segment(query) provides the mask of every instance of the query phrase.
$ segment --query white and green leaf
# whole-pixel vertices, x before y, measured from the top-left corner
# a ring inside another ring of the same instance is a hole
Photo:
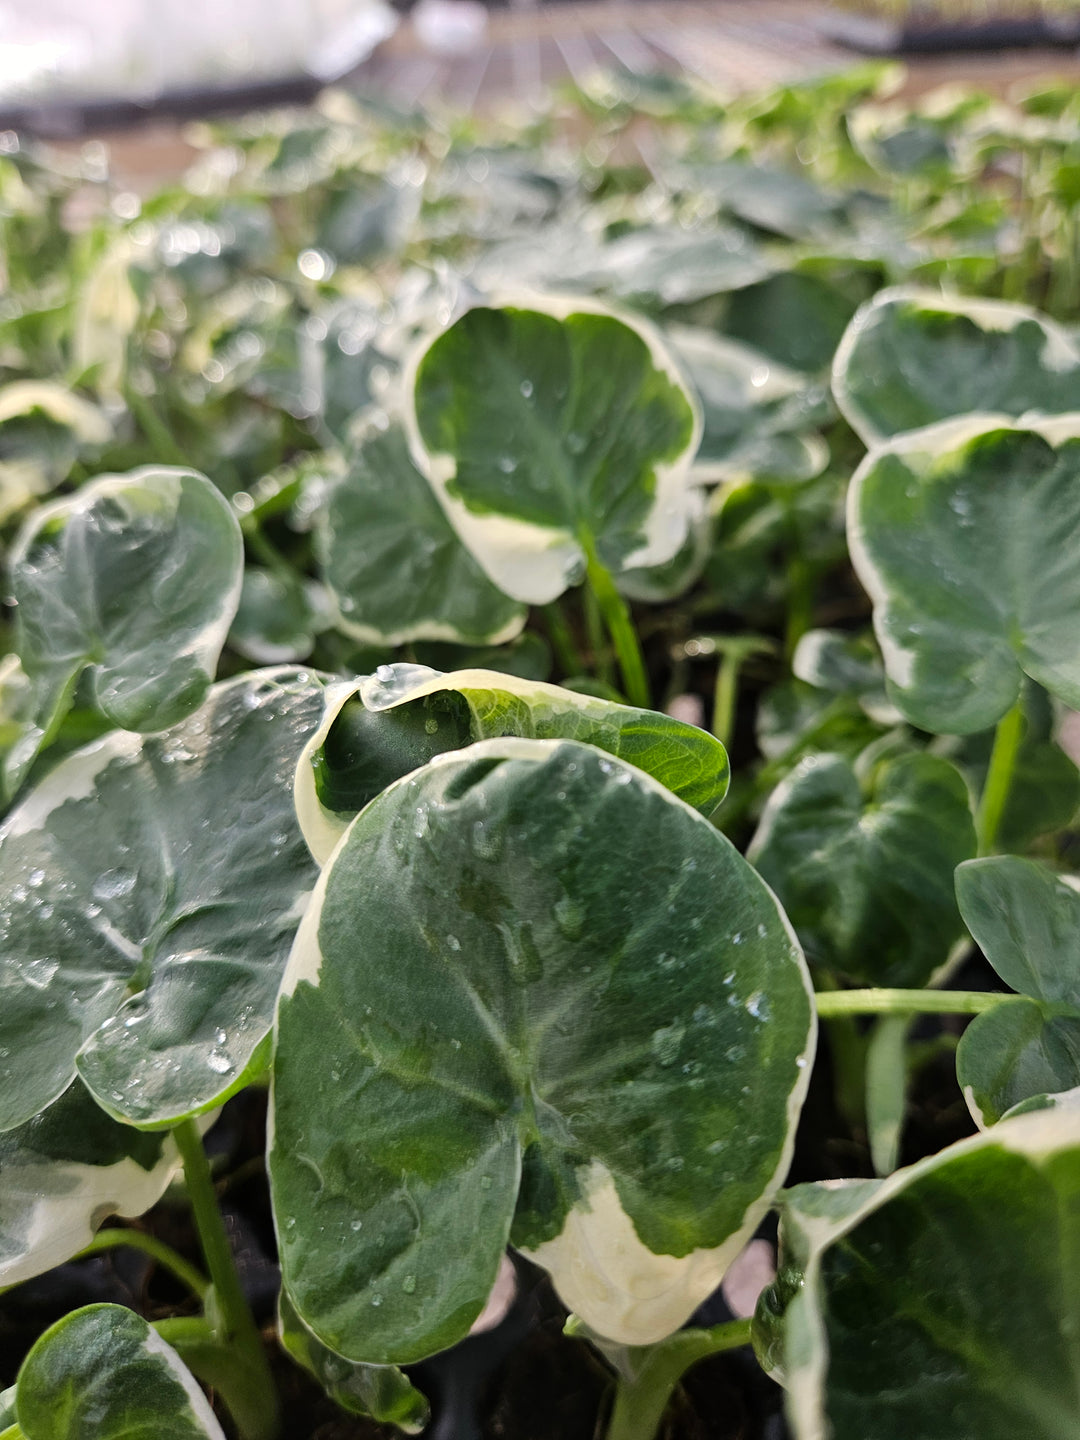
[[[974,1119],[981,1126],[992,1124],[1016,1106],[1036,1096],[1068,1091],[1080,1086],[1080,892],[1075,881],[1033,861],[1014,856],[998,856],[965,862],[956,871],[956,894],[964,922],[1001,979],[1024,998],[975,1016],[962,1037],[957,1053],[957,1076]]]
[[[873,986],[923,986],[944,963],[963,930],[953,891],[954,867],[976,854],[976,835],[967,788],[957,769],[942,758],[911,752],[874,767],[863,788],[851,763],[840,755],[809,755],[772,793],[747,855],[776,892],[798,933],[811,967]]]
[[[195,714],[157,737],[117,732],[67,757],[7,816],[0,839],[0,1132],[24,1125],[68,1089],[77,1071],[100,1104],[118,1118],[150,1129],[213,1108],[263,1067],[276,992],[293,935],[315,875],[292,810],[292,779],[298,754],[319,720],[323,686],[306,672],[272,669],[222,683]]]
[[[358,438],[344,474],[330,484],[317,531],[321,573],[335,601],[339,628],[365,643],[397,645],[420,640],[441,640],[473,645],[504,643],[519,633],[525,623],[526,608],[498,590],[460,540],[426,478],[415,467],[404,431],[397,425],[381,430],[370,424]]]
[[[1004,1121],[986,1133],[947,1148],[884,1181],[798,1186],[784,1197],[781,1252],[792,1265],[782,1288],[764,1296],[755,1323],[760,1355],[779,1372],[787,1389],[787,1414],[796,1440],[909,1440],[915,1435],[977,1436],[981,1440],[1066,1440],[1075,1432],[1080,1396],[1080,1363],[1075,1342],[1080,1314],[1074,1262],[1080,1243],[1080,1108],[1062,1105]]]
[[[325,862],[354,816],[389,784],[440,754],[480,740],[507,736],[574,740],[597,747],[640,768],[705,815],[712,815],[726,794],[731,770],[724,746],[708,732],[657,712],[642,710],[542,682],[484,669],[462,670],[445,675],[422,666],[401,663],[379,667],[374,675],[328,687],[322,722],[305,747],[297,767],[295,792],[296,812],[307,844],[319,864]]]
[[[1017,700],[1025,673],[1069,706],[1080,706],[1080,474],[1080,413],[1015,425],[1005,416],[974,415],[905,434],[870,452],[853,477],[848,499],[848,539],[853,565],[874,604],[874,625],[885,663],[889,696],[907,719],[922,729],[941,734],[964,734],[992,727]]]
[[[146,468],[125,475],[101,477],[69,497],[36,510],[22,529],[10,557],[10,592],[16,604],[15,647],[36,694],[34,718],[4,762],[8,791],[14,793],[41,745],[47,742],[69,706],[81,676],[96,707],[118,728],[145,731],[164,729],[195,709],[206,693],[240,597],[243,549],[239,526],[226,500],[203,475],[178,469]]]
[[[110,440],[113,430],[104,412],[63,385],[51,381],[19,380],[0,387],[0,523],[30,502],[50,492],[67,477],[80,454],[98,449]]]
[[[1053,320],[1026,306],[1001,301],[958,297],[907,287],[882,290],[855,314],[838,348],[833,365],[833,391],[841,412],[869,447],[900,433],[975,411],[1013,417],[1070,412],[1080,409],[1080,351],[1071,336]]]
[[[134,1218],[158,1202],[180,1165],[175,1146],[167,1134],[148,1134],[113,1120],[91,1097],[77,1078],[62,1096],[25,1124],[0,1135],[0,1288],[16,1284],[63,1263],[87,1245],[104,1219],[113,1213]]]
[[[224,1434],[202,1390],[176,1353],[141,1316],[117,1304],[94,1304],[72,1312],[50,1327],[36,1342],[20,1368],[16,1386],[16,1412],[19,1427],[26,1440],[225,1440]]]
[[[601,750],[574,743],[500,738],[442,756],[389,788],[358,815],[324,869],[282,982],[276,1029],[269,1170],[285,1287],[305,1324],[336,1353],[368,1363],[406,1363],[462,1339],[487,1300],[507,1240],[550,1270],[561,1296],[595,1331],[621,1343],[646,1344],[676,1330],[716,1285],[760,1218],[785,1174],[813,1053],[815,1025],[803,955],[774,897],[725,837],[655,780]]]
[[[680,550],[696,512],[690,468],[702,433],[697,403],[658,334],[642,320],[619,316],[591,301],[547,298],[524,307],[472,308],[414,358],[407,384],[410,444],[416,463],[432,484],[456,531],[487,575],[506,594],[526,603],[548,603],[581,578],[586,565],[598,562],[612,572],[664,563]]]

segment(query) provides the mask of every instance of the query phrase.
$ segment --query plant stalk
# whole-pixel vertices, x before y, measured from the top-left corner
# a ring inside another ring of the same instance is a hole
[[[894,1015],[928,1013],[951,1014],[975,1014],[1018,999],[1015,994],[1004,992],[921,990],[880,988],[815,992],[815,1001],[818,1014],[822,1019],[863,1014]]]
[[[978,841],[978,853],[980,857],[994,853],[1025,728],[1022,704],[1018,701],[997,723],[990,760],[976,816],[976,829]]]
[[[596,600],[612,640],[623,679],[623,688],[631,704],[643,708],[650,708],[650,691],[644,660],[629,608],[616,587],[610,572],[600,559],[591,543],[586,546],[587,564],[587,584]]]
[[[135,1229],[111,1228],[99,1231],[85,1247],[72,1258],[77,1261],[114,1248],[125,1247],[141,1251],[170,1273],[201,1301],[205,1300],[211,1281],[170,1246],[146,1233]]]
[[[686,1371],[699,1360],[751,1343],[751,1320],[745,1318],[707,1329],[682,1330],[651,1347],[642,1347],[643,1360],[633,1379],[618,1379],[614,1404],[605,1440],[655,1440],[671,1397]]]
[[[191,1119],[180,1122],[172,1132],[183,1162],[185,1180],[196,1225],[213,1288],[209,1299],[213,1301],[220,1321],[215,1326],[215,1341],[228,1344],[233,1365],[222,1368],[226,1383],[216,1382],[244,1440],[274,1440],[279,1432],[277,1401],[269,1364],[236,1271],[222,1215],[216,1199],[209,1166],[196,1123]]]

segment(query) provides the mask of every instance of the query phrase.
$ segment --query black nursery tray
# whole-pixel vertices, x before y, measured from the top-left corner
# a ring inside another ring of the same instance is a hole
[[[924,16],[899,20],[835,11],[822,16],[819,28],[832,40],[860,53],[881,56],[896,56],[1051,47],[1072,48],[1080,45],[1080,16],[1051,15],[1007,16],[977,21],[951,21]]]

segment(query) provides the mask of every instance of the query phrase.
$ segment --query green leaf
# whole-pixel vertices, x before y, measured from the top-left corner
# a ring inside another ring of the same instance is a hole
[[[906,753],[875,768],[864,795],[851,764],[839,755],[809,755],[771,795],[747,856],[776,892],[798,932],[811,966],[870,985],[912,987],[926,985],[963,932],[953,893],[952,875],[956,865],[976,854],[976,838],[967,789],[957,769],[937,756]]]
[[[932,291],[898,287],[881,291],[856,313],[837,351],[833,369],[833,390],[841,412],[869,447],[896,434],[974,411],[1017,417],[1033,412],[1054,414],[1076,410],[1080,383],[1080,351],[1061,325],[1025,306],[997,301],[945,296]]]
[[[297,756],[319,719],[323,687],[305,672],[270,670],[214,686],[202,710],[158,737],[113,733],[63,760],[6,818],[0,843],[0,1132],[24,1124],[67,1089],[78,1070],[99,1103],[118,1118],[153,1129],[213,1107],[262,1067],[277,987],[295,926],[315,876],[292,811],[291,783]]]
[[[814,1022],[802,954],[775,899],[728,841],[654,779],[593,747],[573,743],[500,738],[440,758],[386,790],[358,815],[323,873],[298,936],[282,988],[276,1029],[270,1174],[285,1285],[305,1324],[336,1352],[367,1362],[404,1364],[462,1339],[487,1300],[507,1239],[550,1271],[563,1300],[597,1332],[627,1345],[649,1343],[676,1329],[713,1288],[750,1234],[785,1172],[814,1044]]]
[[[27,1440],[224,1440],[224,1434],[200,1388],[175,1351],[137,1314],[116,1304],[94,1304],[75,1311],[51,1326],[32,1348],[19,1371],[16,1393],[17,1420]]]
[[[899,437],[870,453],[855,474],[849,495],[848,538],[855,571],[874,602],[874,625],[885,662],[890,697],[910,722],[934,733],[963,734],[990,728],[1017,701],[1024,673],[1069,705],[1080,706],[1080,489],[1080,416],[1060,416],[1021,428],[988,414],[947,422]]]
[[[665,333],[697,392],[703,409],[703,432],[694,467],[695,477],[709,482],[759,478],[799,483],[820,473],[828,462],[829,448],[814,426],[828,418],[829,404],[823,385],[782,365],[750,347],[705,330],[672,326]]]
[[[871,637],[833,630],[815,629],[803,633],[792,657],[792,669],[796,678],[832,694],[854,696],[867,714],[880,725],[898,724],[902,717],[886,696],[884,669],[879,652]]]
[[[112,1120],[96,1103],[77,1079],[59,1099],[21,1127],[0,1134],[0,1287],[14,1285],[61,1264],[87,1245],[104,1219],[113,1213],[131,1217],[144,1213],[161,1197],[180,1164],[173,1143],[165,1134],[148,1134]]]
[[[113,724],[128,730],[161,730],[191,712],[203,700],[238,602],[242,575],[242,543],[238,524],[226,500],[204,476],[180,469],[146,468],[124,476],[103,476],[71,497],[36,510],[20,533],[10,558],[10,591],[16,603],[16,649],[36,694],[35,717],[5,762],[8,791],[14,793],[39,747],[46,742],[70,704],[77,681],[84,674],[94,703]]]
[[[318,544],[321,573],[335,601],[340,629],[366,643],[397,645],[419,640],[442,640],[474,645],[505,643],[519,633],[525,623],[526,609],[502,593],[486,576],[453,529],[430,485],[413,463],[403,431],[395,424],[383,431],[371,424],[360,437],[345,474],[332,484],[319,518]]]
[[[907,1057],[906,1046],[913,1019],[907,1015],[884,1015],[875,1022],[867,1049],[866,1080],[866,1123],[872,1161],[876,1175],[886,1176],[896,1169],[906,1105],[907,1079]]]
[[[1080,1371],[1075,1341],[1078,1319],[1074,1261],[1080,1246],[1080,1109],[1063,1106],[1008,1120],[988,1132],[950,1147],[866,1190],[803,1185],[787,1193],[781,1233],[782,1252],[801,1264],[803,1283],[788,1288],[788,1304],[780,1319],[788,1417],[796,1440],[900,1440],[945,1434],[991,1440],[1068,1440],[1076,1433]],[[856,1208],[845,1216],[835,1213],[845,1201]]]
[[[306,659],[314,647],[317,634],[328,627],[327,607],[319,586],[297,574],[248,566],[244,570],[239,606],[228,635],[229,646],[252,663],[264,665],[280,664]]]
[[[415,363],[410,440],[418,463],[442,497],[457,532],[487,574],[507,594],[527,603],[546,603],[560,596],[594,558],[612,572],[666,562],[680,549],[695,511],[689,472],[702,430],[693,399],[658,336],[644,322],[621,319],[588,301],[548,302],[547,309],[475,308],[435,339]]]
[[[1037,1095],[1065,1091],[1080,1086],[1080,891],[1072,878],[1056,874],[1038,863],[1008,855],[965,862],[956,871],[956,895],[965,924],[1004,983],[1029,999],[999,1006],[976,1017],[965,1031],[957,1051],[957,1075],[973,1116],[980,1125],[991,1125],[1019,1103]]]
[[[104,445],[111,438],[112,428],[102,411],[63,386],[52,382],[23,380],[0,387],[0,523],[33,499],[47,493],[65,480],[81,451]]]
[[[297,767],[296,810],[306,840],[318,863],[324,863],[354,816],[386,786],[445,751],[460,749],[474,741],[505,736],[545,739],[571,739],[597,747],[645,771],[687,803],[708,816],[719,806],[727,791],[730,769],[725,748],[710,733],[657,712],[642,710],[545,683],[481,669],[456,671],[450,675],[404,663],[379,667],[373,676],[329,688],[322,722],[309,741]]]
[[[430,1408],[426,1399],[397,1367],[368,1365],[344,1359],[324,1345],[304,1326],[285,1292],[280,1291],[278,1311],[278,1332],[282,1346],[297,1363],[315,1377],[330,1398],[348,1412],[395,1425],[406,1434],[419,1434],[430,1420]]]
[[[819,372],[830,364],[846,327],[869,283],[863,275],[844,276],[845,283],[837,283],[803,266],[780,272],[729,296],[723,326],[725,333],[757,349],[797,371]]]

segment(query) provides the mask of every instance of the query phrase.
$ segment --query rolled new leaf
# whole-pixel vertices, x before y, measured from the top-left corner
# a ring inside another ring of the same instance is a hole
[[[418,1434],[430,1420],[430,1408],[426,1399],[397,1367],[389,1365],[368,1365],[347,1360],[326,1347],[302,1323],[286,1293],[279,1293],[278,1331],[282,1346],[292,1358],[321,1384],[327,1395],[346,1411],[393,1425],[406,1434]]]
[[[587,564],[599,563],[612,572],[661,564],[679,552],[695,512],[689,470],[700,440],[701,422],[695,400],[659,336],[643,321],[620,317],[591,301],[547,299],[533,307],[474,308],[437,337],[415,361],[408,381],[410,442],[417,465],[434,486],[454,527],[483,570],[504,593],[526,603],[548,603],[581,578]]]
[[[224,1434],[203,1392],[176,1352],[139,1316],[120,1305],[94,1304],[70,1313],[47,1330],[32,1348],[20,1368],[16,1388],[16,1411],[19,1428],[26,1440],[225,1440]]]
[[[885,663],[889,696],[909,721],[923,729],[942,734],[964,734],[989,728],[1016,702],[1025,673],[1068,705],[1080,706],[1080,466],[1080,413],[1017,425],[998,415],[969,416],[903,435],[870,452],[854,476],[848,499],[848,540],[855,571],[874,603],[874,625]]]
[[[595,1331],[621,1343],[646,1344],[676,1330],[714,1287],[757,1223],[786,1170],[813,1054],[815,1021],[802,953],[774,897],[723,835],[652,778],[600,750],[571,742],[499,739],[441,756],[386,790],[358,815],[323,871],[282,981],[276,1029],[269,1170],[285,1287],[305,1325],[338,1355],[371,1363],[407,1363],[463,1339],[488,1298],[507,1240],[549,1270],[562,1297]]]
[[[1080,1250],[1080,1107],[1064,1105],[1012,1119],[881,1181],[797,1186],[785,1196],[780,1245],[792,1268],[781,1270],[782,1283],[762,1298],[755,1323],[757,1351],[787,1385],[787,1415],[796,1440],[900,1440],[945,1434],[991,1440],[1066,1440],[1076,1433],[1080,1367],[1076,1344],[1076,1257]]]
[[[772,794],[746,856],[778,895],[798,933],[811,966],[870,986],[924,986],[947,959],[951,946],[964,934],[951,883],[954,867],[976,854],[976,837],[967,788],[957,768],[939,757],[917,753],[902,755],[877,767],[864,791],[849,761],[839,755],[812,755],[803,760]]]
[[[166,1134],[151,1134],[115,1122],[91,1097],[77,1078],[59,1099],[21,1127],[0,1134],[0,1288],[23,1281],[63,1263],[87,1245],[102,1222],[109,1215],[137,1216],[147,1211],[164,1193],[180,1164],[174,1144]]]
[[[641,768],[703,814],[711,815],[726,795],[731,768],[723,745],[707,732],[667,716],[573,692],[554,685],[482,669],[461,670],[445,675],[426,667],[402,663],[383,666],[372,676],[330,687],[322,723],[310,739],[297,766],[295,796],[298,819],[313,856],[323,864],[357,812],[389,784],[438,755],[479,740],[507,736],[547,739],[571,739],[595,746]]]
[[[202,703],[239,601],[244,551],[238,523],[223,495],[202,475],[187,470],[148,467],[126,475],[101,477],[72,496],[36,510],[19,535],[10,558],[10,592],[16,604],[15,647],[35,692],[34,716],[4,761],[8,792],[16,790],[38,750],[67,711],[81,676],[93,703],[115,726],[136,731],[161,730],[181,719]]]
[[[477,645],[507,642],[521,631],[527,614],[524,607],[497,589],[459,539],[426,479],[414,465],[403,430],[396,425],[384,431],[370,426],[360,438],[344,474],[331,484],[317,532],[322,575],[333,596],[341,629],[365,643],[397,645],[420,640],[438,640]]]
[[[948,296],[907,286],[882,290],[855,314],[838,348],[833,365],[833,391],[841,412],[867,445],[874,446],[894,435],[972,412],[995,413],[1015,418],[1031,413],[1056,414],[1075,411],[1080,405],[1080,350],[1066,331],[1051,319],[1021,304]]]
[[[100,1105],[119,1119],[152,1129],[210,1109],[243,1085],[263,1064],[275,996],[294,931],[316,876],[293,814],[291,784],[296,758],[321,715],[322,685],[307,672],[288,669],[253,673],[217,685],[196,715],[156,737],[114,733],[68,757],[9,814],[0,832],[0,1132],[23,1125],[61,1095],[79,1072]]]
[[[1073,878],[1057,874],[1040,864],[1011,855],[969,861],[956,869],[956,893],[963,920],[1001,979],[1024,998],[977,1015],[965,1031],[957,1051],[957,1075],[972,1115],[980,1126],[992,1125],[1015,1106],[1035,1097],[1068,1091],[1080,1085],[1080,890]]]

